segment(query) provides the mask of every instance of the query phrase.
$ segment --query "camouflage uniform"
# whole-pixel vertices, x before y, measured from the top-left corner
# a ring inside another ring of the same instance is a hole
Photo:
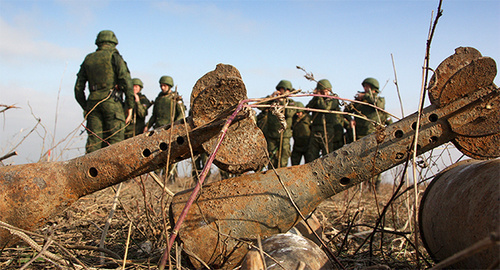
[[[311,131],[310,127],[311,123],[311,118],[308,112],[302,109],[298,109],[296,114],[292,117],[292,126],[293,138],[294,142],[292,151],[291,156],[291,165],[299,165],[303,155],[304,159],[307,152]],[[303,107],[303,104],[300,102],[295,102],[297,107]],[[299,112],[303,113],[299,116]]]
[[[344,111],[363,116],[380,124],[387,125],[393,122],[392,121],[385,112],[379,111],[374,108],[370,106],[358,103],[352,103],[345,107],[347,108]],[[355,129],[356,139],[359,139],[376,131],[376,127],[374,123],[354,116],[355,125]],[[384,97],[379,97],[378,82],[374,80],[372,86],[375,91],[370,94],[366,94],[361,98],[357,98],[355,99],[369,104],[374,105],[382,109],[385,109],[385,101]],[[349,129],[347,133],[349,136],[348,142],[352,142],[353,133],[349,126]],[[345,117],[349,120],[352,119],[349,115]],[[366,78],[364,82],[365,84],[367,80],[374,78]]]
[[[135,101],[132,113],[133,115],[132,121],[127,126],[125,130],[125,140],[132,137],[143,133],[145,126],[145,119],[148,114],[148,109],[153,105],[146,96],[139,92],[137,94],[139,98],[139,102]],[[142,91],[143,85],[140,79],[135,78],[132,80],[134,85],[139,85]],[[128,108],[125,104],[125,112]]]
[[[147,128],[151,127],[156,128],[170,124],[171,124],[172,120],[172,116],[174,122],[183,118],[183,104],[182,100],[180,100],[178,95],[174,93],[170,93],[166,94],[161,91],[156,98],[154,102],[152,115],[148,122]]]
[[[321,153],[321,157],[342,147],[343,143],[343,118],[339,114],[331,113],[312,112],[311,136],[308,147],[308,150],[306,154],[306,163],[310,162],[320,157],[320,151]],[[337,99],[320,97],[314,96],[306,107],[309,108],[333,111],[340,111],[339,101]],[[319,81],[316,89],[318,90],[331,89],[331,83],[325,79]]]
[[[177,94],[172,92],[171,90],[173,86],[173,79],[169,76],[162,76],[159,81],[161,87],[161,84],[166,84],[170,86],[170,90],[166,93],[162,91],[159,94],[156,98],[154,102],[152,115],[147,124],[146,129],[149,129],[150,127],[157,128],[168,125],[174,122],[183,118],[183,113],[184,109],[182,99]],[[167,169],[168,173],[167,177],[171,177],[173,183],[175,179],[177,174],[176,164],[173,164]]]
[[[345,107],[345,111],[355,114],[363,116],[385,126],[390,124],[393,122],[385,112],[379,111],[370,106],[358,103],[352,103]],[[374,105],[382,109],[385,109],[385,98],[378,96],[379,92],[379,84],[377,80],[373,78],[367,78],[362,82],[362,86],[368,85],[370,89],[375,91],[365,91],[362,97],[356,96],[355,99],[366,103]],[[368,135],[376,131],[376,125],[372,122],[356,117],[354,116],[356,140]],[[347,127],[347,140],[349,143],[353,141],[353,132],[352,128],[349,124]],[[373,177],[372,181],[377,189],[381,181],[380,174]],[[346,116],[347,123],[348,122],[352,121],[351,116]]]
[[[115,47],[118,43],[116,37],[112,31],[104,30],[99,33],[96,40],[96,44],[98,48],[96,52],[88,54],[83,62],[77,75],[74,91],[76,99],[84,111],[87,121],[88,137],[86,145],[86,153],[89,153],[112,144],[122,141],[124,138],[125,116],[121,99],[124,92],[126,98],[125,102],[127,106],[132,107],[134,103],[134,97],[130,73],[126,63]],[[89,95],[87,99],[85,95],[85,86],[88,81]]]
[[[288,163],[288,160],[291,154],[290,145],[290,139],[292,136],[291,124],[292,126],[292,118],[296,111],[295,109],[289,108],[285,108],[283,112],[284,116],[285,116],[286,128],[283,132],[279,132],[281,125],[280,121],[277,116],[272,113],[270,108],[265,108],[257,117],[257,122],[258,126],[262,131],[266,139],[267,143],[268,152],[270,156],[270,160],[275,168],[286,167]],[[295,102],[289,98],[279,101],[275,100],[267,104],[273,104],[279,106],[295,106]],[[276,88],[278,90],[285,83],[286,87],[285,89],[289,91],[292,90],[291,83],[282,79]]]

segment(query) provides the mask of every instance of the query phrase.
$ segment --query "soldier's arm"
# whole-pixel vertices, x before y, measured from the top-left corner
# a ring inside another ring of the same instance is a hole
[[[75,98],[84,111],[85,109],[86,111],[86,99],[85,92],[84,92],[87,80],[86,72],[84,66],[82,65],[79,72],[78,72],[74,90]]]
[[[125,103],[129,108],[133,108],[135,99],[133,90],[133,86],[130,74],[130,72],[126,63],[122,57],[119,53],[115,52],[112,57],[113,66],[117,80],[118,85],[123,91],[125,95]]]
[[[176,101],[175,103],[176,109],[175,107],[176,112],[174,120],[174,122],[179,120],[183,118],[183,112],[182,114],[183,109],[185,111],[184,105],[182,101]]]
[[[138,102],[136,102],[137,107],[137,111],[136,112],[138,117],[144,118],[147,114],[147,105],[143,103],[145,102],[142,100],[145,98],[140,98]],[[148,102],[149,104],[149,101]]]

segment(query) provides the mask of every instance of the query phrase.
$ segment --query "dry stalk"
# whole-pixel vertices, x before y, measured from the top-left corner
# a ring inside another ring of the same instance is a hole
[[[118,204],[118,200],[122,186],[122,183],[120,183],[116,191],[111,209],[107,218],[105,226],[101,235],[100,244],[99,242],[99,247],[104,248],[105,240],[110,225],[113,218],[114,213],[116,209],[116,205]],[[100,260],[102,265],[104,262],[104,255],[101,251],[101,258]]]
[[[132,228],[132,223],[130,220],[128,231],[126,244],[125,248],[125,252],[123,260],[122,270],[126,270],[125,269],[127,258],[128,253],[129,249],[130,240]]]

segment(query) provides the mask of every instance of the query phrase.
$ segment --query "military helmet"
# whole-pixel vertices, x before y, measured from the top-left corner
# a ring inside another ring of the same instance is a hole
[[[113,31],[107,30],[102,30],[104,31],[100,31],[96,39],[95,44],[98,45],[104,42],[110,42],[116,44],[114,45],[118,44],[118,41]]]
[[[369,77],[369,78],[364,79],[362,83],[362,85],[367,84],[369,84],[372,88],[373,89],[378,92],[379,92],[379,84],[378,80],[377,80],[374,78]]]
[[[318,90],[332,89],[332,86],[328,79],[323,79],[319,81],[318,82],[316,88]]]
[[[171,76],[162,76],[159,81],[160,84],[166,84],[170,86],[171,87],[173,87],[174,84],[173,79]]]
[[[135,85],[139,85],[141,88],[142,90],[143,86],[143,82],[138,78],[133,78],[132,80],[132,84]]]
[[[276,87],[276,90],[280,90],[278,89],[283,88],[286,90],[292,91],[293,87],[292,89],[292,83],[290,81],[286,80],[281,80]]]
[[[303,103],[299,101],[295,101],[295,106],[300,108],[304,108],[304,107]],[[297,112],[304,112],[304,109],[296,109]]]

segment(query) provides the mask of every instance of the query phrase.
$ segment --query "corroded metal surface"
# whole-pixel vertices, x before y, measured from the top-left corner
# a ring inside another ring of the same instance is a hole
[[[0,220],[21,228],[29,230],[36,228],[45,223],[46,219],[59,212],[81,197],[88,194],[165,166],[166,162],[174,163],[190,157],[189,142],[195,154],[203,152],[202,144],[218,135],[226,120],[226,116],[232,113],[239,100],[234,99],[224,99],[224,106],[212,108],[215,116],[196,127],[194,117],[189,117],[184,120],[180,120],[175,123],[112,145],[89,154],[65,162],[38,163],[12,166],[0,167]],[[250,144],[252,139],[256,140],[255,144],[261,144],[265,139],[262,133],[258,133],[248,124],[239,125],[239,121],[243,121],[250,116],[242,111],[233,122],[238,128],[233,140],[245,133],[244,128],[249,128],[254,136],[246,136],[240,139]],[[225,97],[231,96],[239,98],[246,95],[244,88],[234,88],[222,87],[218,90],[217,85],[224,85],[224,82],[216,83],[223,76],[219,72],[219,77],[214,79],[215,85],[210,86],[212,90]],[[12,239],[8,231],[0,229],[0,248],[8,244]],[[248,151],[245,157],[252,161],[249,167],[256,167],[257,160],[261,160],[262,154],[256,159],[251,157],[253,152]],[[239,169],[243,167],[244,160],[240,160]],[[205,96],[197,100],[201,102],[209,97]],[[230,128],[227,136],[232,137]],[[227,151],[227,155],[234,154]]]
[[[236,174],[242,173],[250,170],[257,171],[264,166],[268,162],[267,145],[265,138],[261,130],[257,126],[253,118],[253,113],[250,116],[242,120],[236,124],[229,127],[229,132],[224,140],[215,157],[214,163],[221,169]],[[211,154],[213,150],[218,138],[214,137],[203,144],[204,149]],[[249,112],[254,113],[251,109]]]
[[[277,175],[271,171],[252,174],[213,183],[204,187],[194,207],[190,210],[179,233],[179,237],[187,249],[197,255],[200,259],[216,268],[230,269],[236,266],[242,259],[247,250],[246,246],[241,244],[240,240],[254,240],[259,236],[263,238],[279,233],[286,232],[298,222],[300,218],[280,182],[289,190],[294,201],[303,214],[307,215],[325,199],[369,179],[373,176],[404,162],[411,154],[417,119],[417,112],[377,132],[345,146],[330,154],[305,165],[277,169]],[[449,120],[455,117],[460,117],[460,123],[454,123],[452,127],[459,128],[479,119],[469,111],[479,112],[482,108],[486,108],[492,98],[498,97],[499,89],[490,81],[490,86],[466,91],[470,93],[457,99],[452,98],[444,104],[433,104],[423,110],[419,130],[417,152],[421,154],[445,143],[457,139],[457,134],[453,131]],[[170,216],[175,222],[190,194],[190,190],[175,195],[170,210]],[[471,138],[483,141],[485,145],[492,141],[490,136],[497,136],[495,127],[484,133],[492,135]],[[489,149],[470,149],[473,155],[484,155]],[[495,114],[486,114],[487,121],[491,121]],[[498,144],[488,146],[498,149]],[[192,259],[193,264],[198,264],[196,260]]]
[[[191,95],[191,112],[193,116],[193,121],[195,126],[199,126],[207,124],[215,119],[227,116],[221,114],[233,110],[241,100],[247,99],[246,89],[239,72],[236,68],[230,65],[218,64],[215,70],[207,73],[196,82]],[[251,170],[257,170],[268,162],[265,137],[253,119],[254,115],[249,114],[247,119],[241,121],[236,125],[230,126],[228,132],[217,153],[214,162],[220,169],[238,174]],[[207,153],[211,154],[218,140],[218,137],[214,137],[203,144],[203,148]],[[251,109],[248,113],[254,113]]]
[[[483,56],[477,49],[469,47],[460,47],[455,49],[455,53],[444,60],[440,64],[436,69],[434,74],[428,84],[432,87],[429,90],[429,98],[432,104],[439,106],[445,105],[451,100],[448,98],[442,98],[443,95],[449,95],[443,91],[445,85],[449,83],[449,79],[459,70],[464,67],[468,65],[474,60],[478,59]],[[452,89],[452,93],[457,93],[469,91],[469,89],[462,90],[458,89]],[[452,98],[458,98],[461,96],[457,95]],[[460,87],[460,85],[456,84],[456,87]]]
[[[489,237],[491,233],[500,233],[498,225],[500,221],[500,207],[499,203],[500,197],[500,159],[486,161],[466,160],[451,166],[436,176],[426,190],[421,201],[419,213],[419,225],[422,240],[428,252],[436,262],[441,261],[485,238]],[[452,266],[452,268],[463,269],[486,269],[498,260],[500,252],[500,246],[496,245],[491,248],[464,259]]]

